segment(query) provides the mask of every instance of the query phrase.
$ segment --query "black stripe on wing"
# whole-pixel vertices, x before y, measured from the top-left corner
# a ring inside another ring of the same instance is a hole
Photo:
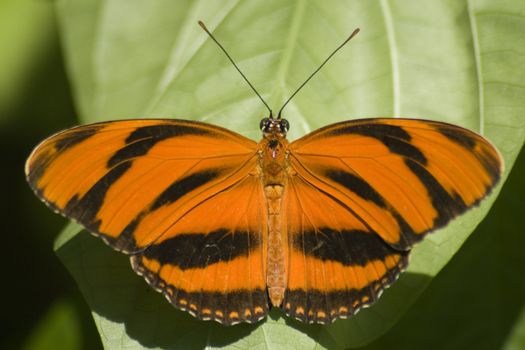
[[[134,236],[135,231],[143,219],[150,214],[162,207],[174,203],[184,196],[214,180],[224,175],[226,169],[210,168],[190,174],[180,179],[176,180],[155,198],[149,206],[136,215],[116,238],[107,237],[108,242],[118,250],[127,251],[136,251],[137,245]]]
[[[200,127],[185,125],[178,125],[171,123],[163,124],[139,127],[128,136],[125,141],[126,145],[113,154],[109,159],[107,163],[107,167],[110,168],[118,163],[144,155],[159,142],[171,138],[192,135],[207,135],[211,133],[207,130]]]
[[[408,132],[399,126],[371,122],[369,123],[355,124],[351,124],[345,127],[337,128],[329,132],[329,135],[333,135],[335,136],[349,134],[353,134],[375,138],[382,143],[393,153],[413,160],[425,165],[427,164],[427,160],[423,152],[413,145],[410,142],[412,138]]]
[[[146,268],[141,262],[143,258],[142,254],[132,255],[130,260],[133,268],[139,275],[143,276],[148,283],[155,289],[163,293],[173,306],[181,310],[186,311],[195,317],[202,320],[213,320],[226,325],[231,325],[243,322],[255,323],[264,318],[268,314],[269,307],[267,291],[259,288],[222,291],[209,291],[189,292],[167,283],[157,274]]]
[[[162,265],[168,264],[176,266],[182,270],[197,268],[203,268],[209,265],[217,263],[230,261],[242,256],[248,256],[250,252],[259,249],[259,235],[245,231],[235,230],[224,228],[220,228],[208,233],[182,233],[149,246],[143,253],[146,258],[157,261]]]
[[[373,304],[380,296],[384,289],[388,287],[397,279],[399,275],[406,267],[408,263],[408,252],[399,253],[399,261],[396,266],[388,270],[382,278],[371,282],[366,286],[360,289],[345,289],[325,291],[313,289],[302,289],[286,290],[284,299],[281,309],[289,316],[306,323],[310,323],[329,324],[339,318],[346,318],[352,316],[363,307]]]
[[[343,230],[339,231],[325,227],[319,229],[298,233],[291,233],[293,247],[306,255],[314,257],[324,261],[329,261],[338,262],[345,266],[351,266],[355,265],[364,266],[372,260],[384,260],[388,256],[399,253],[383,241],[376,233],[359,230]]]

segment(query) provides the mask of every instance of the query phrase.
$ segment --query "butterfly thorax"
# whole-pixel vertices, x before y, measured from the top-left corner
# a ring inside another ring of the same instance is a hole
[[[286,173],[288,166],[287,161],[288,153],[287,155],[288,142],[285,137],[277,138],[268,138],[264,137],[259,146],[261,161],[260,163],[263,176],[263,182],[265,186],[267,185],[278,184],[285,185]]]
[[[286,139],[287,123],[284,119],[280,120],[264,118],[261,122],[261,129],[263,133],[263,138],[259,145],[261,180],[263,184],[266,202],[268,219],[268,229],[266,263],[266,282],[271,303],[277,307],[283,302],[287,281],[287,241],[282,218],[283,193],[286,186],[289,168],[288,161],[288,143]]]
[[[263,138],[259,144],[259,152],[261,159],[261,168],[263,176],[264,186],[276,184],[280,184],[284,186],[286,178],[286,173],[288,166],[287,162],[288,152],[288,146],[289,142],[286,139],[286,134],[290,124],[284,119],[264,118],[260,124],[261,131],[263,132]]]

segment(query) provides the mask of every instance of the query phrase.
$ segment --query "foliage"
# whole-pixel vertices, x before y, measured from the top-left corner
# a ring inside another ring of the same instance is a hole
[[[266,112],[229,63],[195,23],[201,18],[228,49],[264,97],[276,108],[313,69],[357,26],[363,30],[294,100],[285,112],[292,125],[292,139],[320,126],[354,117],[393,116],[423,117],[455,123],[482,133],[494,142],[505,158],[508,173],[524,141],[525,131],[522,114],[525,110],[524,74],[524,4],[510,0],[494,2],[488,0],[425,2],[414,0],[396,2],[384,0],[364,2],[288,1],[222,2],[156,1],[132,6],[124,1],[57,1],[57,8],[68,66],[81,119],[86,122],[121,118],[167,116],[203,120],[258,138],[258,121]],[[372,308],[362,311],[354,318],[325,327],[300,325],[275,312],[261,325],[226,328],[213,323],[196,321],[186,314],[174,310],[131,271],[125,256],[116,253],[71,225],[57,243],[58,254],[76,279],[92,310],[103,342],[106,347],[233,347],[254,346],[272,348],[282,347],[311,348],[355,347],[372,341],[392,327],[457,251],[483,217],[500,188],[480,206],[433,235],[415,248],[408,271]]]

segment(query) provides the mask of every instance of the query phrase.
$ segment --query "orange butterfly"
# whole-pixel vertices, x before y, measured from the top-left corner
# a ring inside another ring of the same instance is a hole
[[[266,316],[270,306],[279,307],[289,316],[304,322],[325,324],[354,314],[362,307],[373,303],[406,266],[410,249],[426,235],[477,204],[490,192],[501,176],[503,163],[498,151],[483,137],[464,128],[440,122],[411,119],[365,119],[342,122],[319,129],[291,143],[285,139],[290,124],[279,113],[277,117],[264,118],[259,124],[264,138],[258,143],[223,128],[195,121],[150,119],[105,122],[72,128],[51,136],[36,147],[26,163],[27,180],[38,196],[53,210],[79,223],[117,250],[130,255],[132,268],[175,306],[203,320],[213,320],[229,325],[241,322],[257,322]]]

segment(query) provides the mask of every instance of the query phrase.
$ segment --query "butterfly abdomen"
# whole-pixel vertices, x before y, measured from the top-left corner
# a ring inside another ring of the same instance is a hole
[[[282,229],[282,195],[284,191],[284,186],[275,184],[265,186],[264,190],[268,211],[268,232],[267,255],[267,274],[266,279],[269,297],[272,304],[277,307],[282,303],[287,282],[286,275],[287,268],[285,249],[287,245]]]
[[[268,215],[268,231],[266,265],[266,280],[269,297],[273,306],[278,307],[282,303],[287,285],[287,251],[288,243],[286,237],[286,232],[283,231],[282,216],[282,209],[283,195],[286,184],[287,170],[286,148],[288,143],[284,137],[279,137],[275,135],[273,137],[265,138],[261,141],[260,155],[261,159],[260,165]]]

